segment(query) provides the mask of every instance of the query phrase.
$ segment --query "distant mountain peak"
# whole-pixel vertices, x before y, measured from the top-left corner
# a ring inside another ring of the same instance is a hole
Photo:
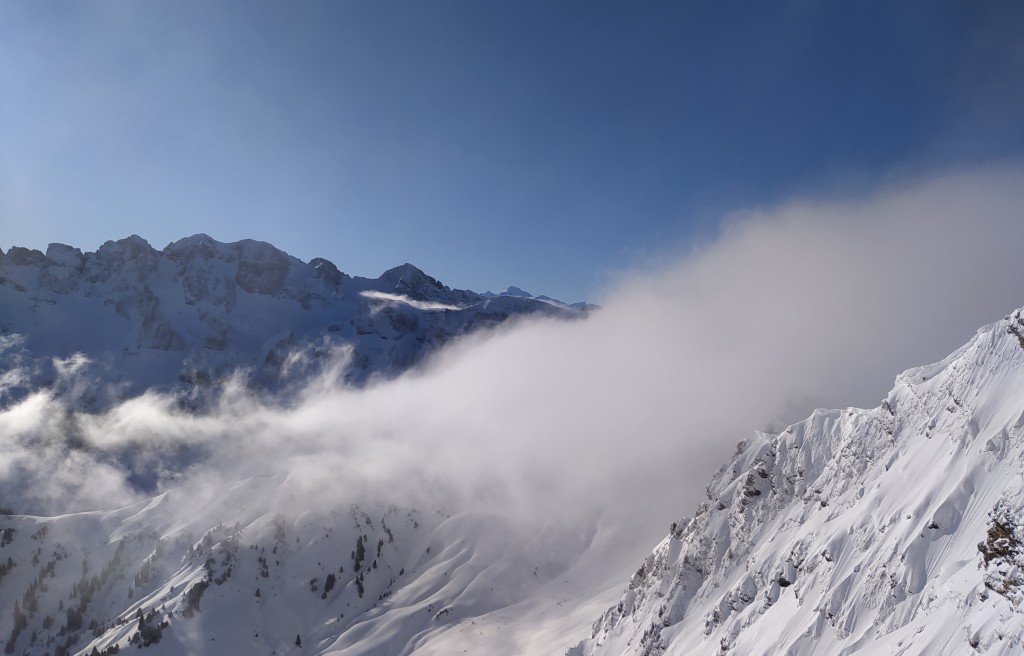
[[[123,239],[107,241],[97,250],[97,254],[120,257],[136,257],[144,253],[148,254],[157,252],[148,241],[137,235],[133,234]]]
[[[531,298],[534,296],[526,291],[518,287],[514,286],[508,286],[497,295],[510,296],[520,297],[527,298]]]
[[[405,295],[418,300],[437,300],[439,295],[444,293],[448,288],[436,279],[428,275],[416,266],[405,263],[386,271],[378,278],[381,282],[390,287],[389,291]]]
[[[586,302],[568,303],[562,301],[543,294],[539,295],[535,295],[516,286],[508,286],[498,293],[487,291],[481,294],[482,297],[490,299],[505,298],[527,299],[544,303],[549,305],[567,310],[571,310],[584,313],[598,309],[600,306]]]
[[[198,233],[172,242],[166,246],[164,250],[185,250],[197,247],[205,243],[208,244],[212,243],[217,244],[221,243],[213,239],[208,235],[204,233]]]
[[[346,277],[346,275],[340,271],[334,263],[324,258],[312,258],[308,264],[313,267],[316,272],[317,277],[334,286],[339,286]]]
[[[407,263],[402,264],[387,270],[381,274],[380,279],[384,280],[401,279],[426,279],[435,280],[413,264]]]

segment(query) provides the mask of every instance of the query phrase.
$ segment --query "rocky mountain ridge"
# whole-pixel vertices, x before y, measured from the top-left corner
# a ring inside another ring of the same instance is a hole
[[[138,235],[106,243],[92,254],[63,244],[51,244],[45,253],[16,246],[0,256],[0,371],[20,370],[24,377],[0,384],[0,402],[10,402],[32,389],[60,384],[62,367],[90,366],[96,379],[114,385],[114,396],[134,395],[150,387],[196,389],[213,385],[238,369],[247,369],[255,386],[276,389],[316,368],[328,353],[346,352],[350,362],[345,374],[348,381],[360,385],[376,375],[391,376],[404,371],[458,335],[499,324],[514,316],[533,315],[579,317],[589,310],[527,296],[488,296],[447,287],[410,263],[385,271],[377,280],[346,275],[328,260],[317,258],[305,263],[266,243],[250,240],[224,244],[202,234],[184,238],[158,251]],[[112,400],[98,393],[80,400],[84,407],[104,407]]]

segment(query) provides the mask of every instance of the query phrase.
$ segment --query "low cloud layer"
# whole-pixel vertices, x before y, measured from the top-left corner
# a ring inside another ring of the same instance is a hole
[[[802,201],[727,217],[716,239],[649,270],[626,275],[600,302],[604,308],[583,321],[529,320],[465,339],[402,378],[355,390],[339,384],[344,359],[285,406],[266,405],[232,384],[215,410],[197,417],[179,410],[173,400],[153,393],[124,403],[100,416],[63,414],[59,400],[42,393],[0,413],[0,504],[48,512],[110,505],[137,498],[141,471],[155,489],[267,475],[285,480],[296,504],[380,495],[399,504],[486,505],[510,514],[545,515],[562,520],[601,512],[649,517],[650,537],[663,533],[671,519],[692,512],[713,472],[752,431],[799,420],[817,406],[876,406],[901,369],[940,359],[971,337],[975,329],[1024,304],[1024,169],[1000,167],[901,184],[866,197],[840,201]]]

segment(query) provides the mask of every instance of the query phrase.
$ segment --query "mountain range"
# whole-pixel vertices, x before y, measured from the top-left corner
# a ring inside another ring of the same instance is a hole
[[[96,409],[148,389],[178,389],[196,398],[236,371],[246,371],[253,387],[278,391],[291,379],[302,380],[330,354],[344,348],[350,361],[345,370],[346,381],[361,384],[373,377],[391,377],[406,370],[455,337],[527,314],[578,318],[594,307],[583,302],[571,306],[546,297],[534,297],[514,287],[498,294],[451,289],[409,263],[390,269],[375,279],[347,275],[322,257],[303,262],[266,243],[250,240],[224,244],[201,234],[179,240],[158,251],[137,235],[103,244],[97,251],[85,253],[68,245],[51,244],[45,253],[15,246],[0,256],[0,368],[10,371],[16,367],[25,378],[0,385],[0,401],[23,397],[30,390],[59,384],[61,367],[88,365],[100,385],[81,401],[83,407]]]
[[[15,248],[0,256],[3,335],[0,489],[0,636],[7,654],[108,654],[136,648],[151,654],[567,654],[571,656],[735,655],[1020,654],[1024,643],[1024,310],[981,328],[968,343],[938,363],[904,371],[877,407],[823,410],[779,431],[753,431],[709,480],[704,501],[676,521],[648,555],[623,549],[632,527],[621,519],[575,516],[569,507],[555,519],[516,515],[503,503],[466,503],[438,492],[444,481],[412,481],[404,495],[392,487],[356,486],[344,464],[374,446],[392,460],[388,434],[339,445],[286,406],[279,410],[296,435],[268,443],[246,427],[267,424],[259,403],[243,404],[226,422],[244,424],[239,437],[204,433],[227,380],[257,398],[282,394],[338,359],[347,364],[339,384],[361,390],[400,375],[457,338],[531,315],[585,321],[591,305],[573,306],[511,288],[498,295],[450,289],[408,264],[373,279],[346,276],[326,260],[299,261],[262,242],[219,243],[199,234],[157,251],[137,237],[107,243],[94,254],[54,244],[44,253]],[[146,460],[164,482],[158,489],[133,478],[132,502],[83,509],[64,496],[48,511],[32,504],[34,490],[69,483],[64,472],[28,468],[25,453],[48,453],[46,463],[83,459],[86,484],[105,489],[109,474]],[[132,416],[129,433],[144,433],[156,398],[180,401],[163,415],[197,436],[179,451],[135,437],[125,446],[81,439],[88,425],[119,426]],[[233,456],[270,448],[269,460],[301,463],[252,475],[216,475],[214,452]],[[329,416],[356,409],[331,397],[321,401]],[[56,415],[29,429],[24,417],[32,413]],[[626,562],[634,573],[627,581],[616,578]]]

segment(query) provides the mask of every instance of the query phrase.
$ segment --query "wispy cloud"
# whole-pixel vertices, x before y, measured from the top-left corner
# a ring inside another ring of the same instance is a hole
[[[386,303],[395,303],[408,305],[416,309],[427,311],[454,310],[462,309],[460,306],[435,302],[416,300],[404,295],[369,290],[361,292],[361,296],[371,299],[382,301]]]

